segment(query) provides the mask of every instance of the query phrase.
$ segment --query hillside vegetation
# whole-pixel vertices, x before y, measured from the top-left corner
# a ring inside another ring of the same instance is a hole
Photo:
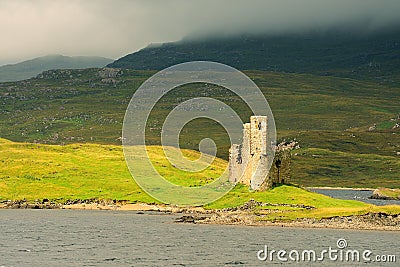
[[[263,92],[269,102],[275,117],[279,140],[297,139],[302,149],[293,151],[293,175],[295,184],[311,186],[387,187],[400,187],[400,128],[395,128],[400,111],[400,88],[393,85],[384,85],[371,81],[362,81],[345,78],[321,76],[310,74],[295,74],[259,71],[246,71]],[[85,70],[65,70],[47,71],[35,78],[26,81],[0,84],[0,136],[14,141],[53,144],[87,143],[120,145],[123,116],[129,101],[135,91],[155,71],[138,71],[122,69],[87,69]],[[175,89],[162,98],[151,114],[147,127],[147,144],[160,145],[160,133],[163,120],[174,106],[189,98],[201,96],[214,97],[232,106],[246,123],[251,115],[250,109],[236,96],[225,89],[210,85],[194,84]],[[199,141],[205,137],[214,139],[218,147],[218,156],[226,160],[229,146],[227,133],[217,124],[205,119],[199,119],[191,122],[182,130],[180,138],[181,146],[188,149],[198,149]]]
[[[199,60],[215,61],[227,64],[241,70],[249,69],[280,72],[305,73],[327,76],[347,77],[353,79],[370,80],[382,83],[400,85],[400,29],[381,29],[377,31],[364,32],[360,31],[337,29],[331,29],[322,32],[314,31],[292,34],[246,35],[222,38],[218,37],[201,39],[186,38],[182,41],[157,45],[151,45],[139,51],[125,56],[109,65],[109,67],[149,70],[160,70],[172,65],[188,61]]]

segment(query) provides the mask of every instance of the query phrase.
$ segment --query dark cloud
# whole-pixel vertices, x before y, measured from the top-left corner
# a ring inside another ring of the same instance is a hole
[[[42,55],[58,53],[69,55],[97,55],[117,58],[152,43],[178,40],[188,35],[233,34],[240,32],[293,32],[314,29],[321,30],[335,26],[348,27],[366,31],[377,30],[387,26],[400,25],[400,0],[250,0],[245,1],[231,0],[200,0],[196,1],[182,0],[136,0],[39,0],[35,1],[25,0],[0,0],[0,63],[11,62]]]

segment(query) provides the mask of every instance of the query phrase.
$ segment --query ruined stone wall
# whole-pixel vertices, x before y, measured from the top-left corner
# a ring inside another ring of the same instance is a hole
[[[275,185],[282,184],[286,184],[290,182],[291,178],[291,154],[290,150],[285,150],[281,151],[276,151],[274,159],[267,177],[262,184],[259,189],[260,191],[267,190],[271,188]]]
[[[243,134],[242,153],[242,170],[243,174],[239,181],[244,184],[250,186],[252,174],[252,169],[251,152],[251,142],[250,140],[251,136],[251,132],[250,123],[245,123],[247,124],[244,124]]]
[[[239,181],[241,175],[242,167],[242,160],[241,156],[242,152],[242,145],[233,144],[230,149],[229,152],[229,180],[230,182],[235,183]]]

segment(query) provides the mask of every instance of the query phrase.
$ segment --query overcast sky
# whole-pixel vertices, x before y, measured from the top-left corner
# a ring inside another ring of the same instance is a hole
[[[48,54],[81,55],[93,55],[117,58],[142,48],[149,44],[178,40],[188,35],[203,35],[208,33],[269,32],[297,31],[311,29],[322,29],[336,25],[361,25],[366,29],[376,30],[386,26],[399,25],[400,19],[400,0],[246,0],[240,1],[228,0],[36,0],[0,0],[0,64],[11,63]]]

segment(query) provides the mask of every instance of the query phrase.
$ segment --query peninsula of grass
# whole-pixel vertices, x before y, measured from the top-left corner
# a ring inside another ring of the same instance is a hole
[[[142,190],[135,182],[127,168],[121,147],[113,145],[87,144],[51,145],[12,142],[4,139],[0,139],[0,201],[4,202],[8,200],[22,200],[33,201],[46,199],[60,203],[73,199],[85,200],[89,199],[122,200],[132,203],[152,203],[161,204]],[[262,218],[270,220],[290,220],[300,218],[322,218],[336,216],[358,215],[370,212],[383,212],[391,214],[400,214],[400,205],[379,207],[357,201],[335,199],[300,188],[296,186],[284,185],[276,187],[271,190],[262,192],[253,192],[243,185],[237,185],[234,189],[218,200],[205,206],[204,209],[220,209],[236,207],[240,206],[252,199],[259,202],[275,204],[290,204],[295,206],[270,206],[257,207],[254,212],[262,213],[267,209],[278,209],[283,212],[271,213]],[[178,170],[168,162],[164,155],[162,147],[156,146],[149,146],[148,153],[158,171],[173,183],[185,186],[201,186],[219,177],[226,167],[228,162],[218,158],[206,169],[198,173],[183,172]],[[201,157],[197,151],[183,150],[183,154],[190,159],[195,159]],[[294,205],[305,205],[313,208],[305,209]]]

